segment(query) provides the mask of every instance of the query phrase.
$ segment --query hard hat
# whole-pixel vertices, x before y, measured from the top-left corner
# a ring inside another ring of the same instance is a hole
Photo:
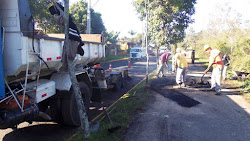
[[[207,51],[208,47],[209,48],[211,47],[209,45],[205,45],[204,47],[204,51]]]

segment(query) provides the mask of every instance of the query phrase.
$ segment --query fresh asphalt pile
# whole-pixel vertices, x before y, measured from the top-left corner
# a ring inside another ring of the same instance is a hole
[[[189,79],[188,77],[185,84],[190,87],[195,88],[210,88],[211,86],[208,80],[207,79],[203,80],[203,79],[198,80],[193,77],[189,77]]]
[[[175,76],[167,75],[169,76],[161,78],[155,79],[154,78],[151,82],[151,90],[152,90],[161,95],[175,102],[180,105],[180,106],[189,108],[198,105],[196,104],[200,104],[201,103],[197,101],[192,98],[187,96],[183,94],[177,90],[172,87],[175,85],[176,85],[175,78]],[[196,83],[193,79],[190,84],[192,84],[194,81]]]

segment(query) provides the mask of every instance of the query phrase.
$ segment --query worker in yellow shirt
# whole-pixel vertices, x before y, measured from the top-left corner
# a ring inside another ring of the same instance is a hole
[[[179,85],[181,86],[179,87],[184,86],[185,88],[186,84],[185,86],[186,77],[186,73],[188,66],[188,64],[184,54],[185,53],[181,53],[181,49],[179,48],[177,48],[175,58],[176,61],[174,62],[176,67],[177,67],[176,79],[176,83]]]

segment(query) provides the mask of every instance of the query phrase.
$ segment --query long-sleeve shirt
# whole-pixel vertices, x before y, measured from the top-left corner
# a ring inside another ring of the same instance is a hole
[[[171,54],[167,52],[163,54],[162,54],[159,59],[161,61],[167,63],[168,59],[170,55]]]
[[[168,66],[168,62],[167,64],[168,59],[171,54],[167,52],[165,53],[164,53],[160,56],[159,60],[162,62],[164,62],[166,66]]]

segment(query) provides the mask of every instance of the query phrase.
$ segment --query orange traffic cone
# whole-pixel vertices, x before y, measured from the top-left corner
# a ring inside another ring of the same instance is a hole
[[[109,67],[109,71],[112,71],[112,65],[110,63]]]
[[[128,60],[128,68],[130,68],[131,67],[130,62],[130,60]]]

